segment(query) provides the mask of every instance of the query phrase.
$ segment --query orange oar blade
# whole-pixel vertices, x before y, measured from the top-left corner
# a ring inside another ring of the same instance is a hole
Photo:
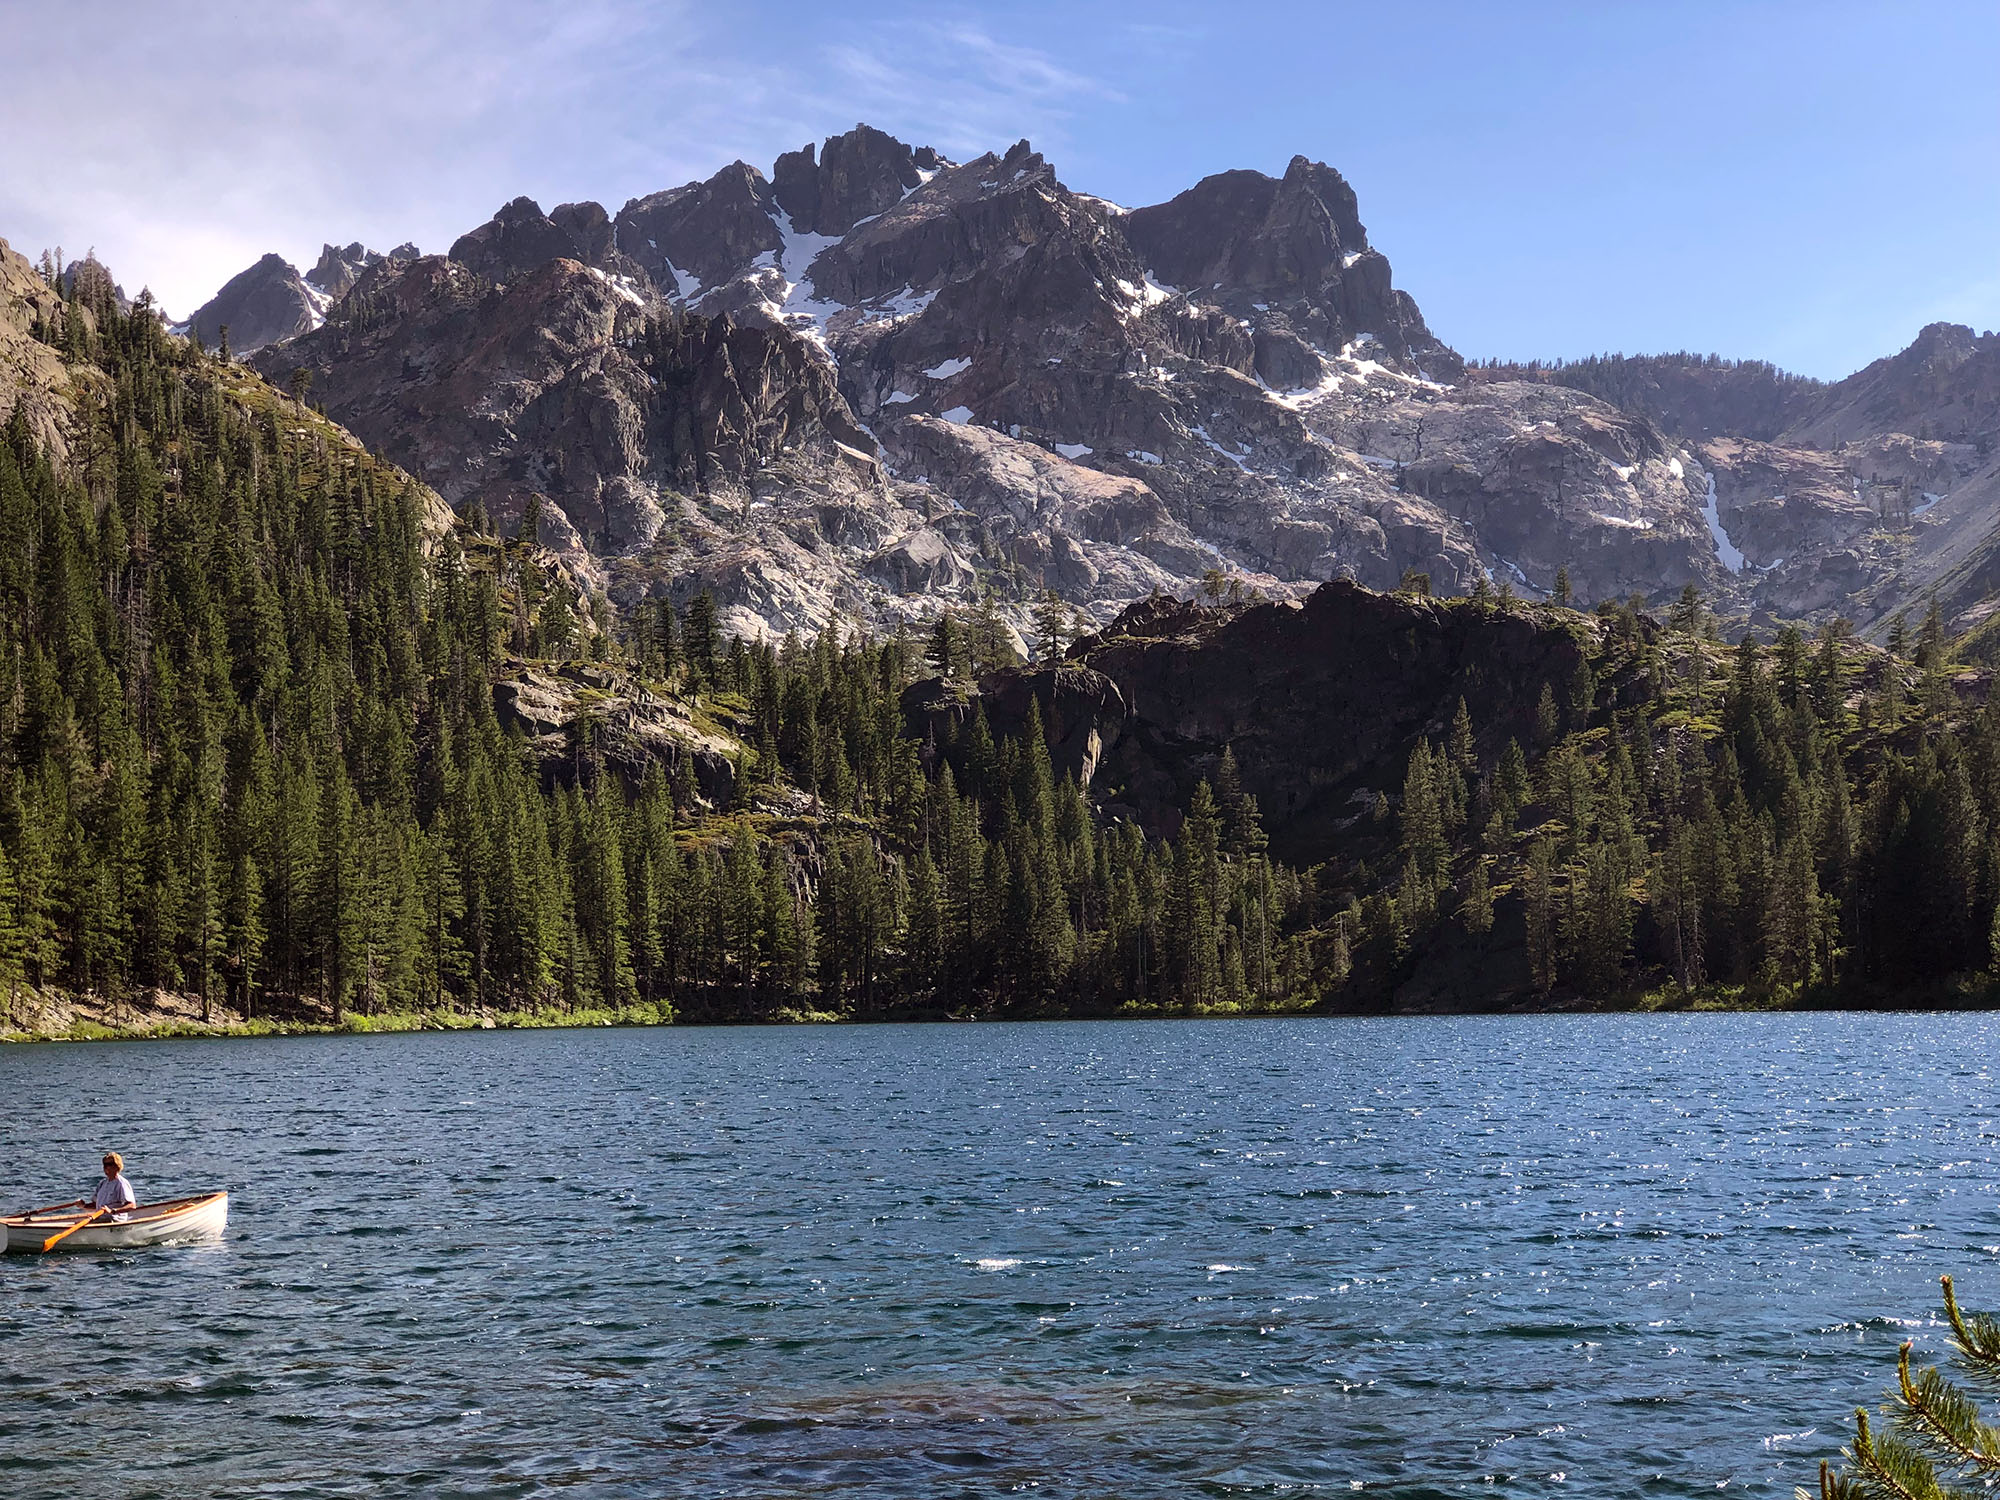
[[[47,1253],[63,1240],[111,1211],[107,1208],[99,1208],[62,1231],[44,1240],[40,1249]]]

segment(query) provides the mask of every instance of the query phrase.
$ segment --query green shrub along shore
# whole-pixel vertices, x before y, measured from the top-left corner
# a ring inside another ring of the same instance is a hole
[[[338,1021],[308,1013],[246,1017],[213,1007],[205,1020],[195,995],[150,996],[111,1006],[92,998],[46,997],[21,991],[12,1010],[0,1009],[0,1043],[109,1041],[563,1028],[648,1027],[691,1024],[665,1004],[479,1012],[410,1009],[368,1013],[346,1010]],[[1673,985],[1590,1004],[1572,996],[1566,1003],[1517,1004],[1488,1013],[1568,1014],[1773,1013],[1839,1009],[1957,1011],[2000,1009],[2000,987],[1983,981],[1948,986],[1915,996],[1891,990],[1871,994],[1848,988],[1773,993],[1717,985],[1690,992]],[[1224,1003],[1210,1008],[1169,1010],[1127,1006],[1091,1017],[1098,1019],[1209,1019],[1372,1014],[1326,1007],[1270,1007]],[[811,1025],[868,1022],[871,1018],[803,1007],[778,1010],[743,1024]],[[1007,1019],[1007,1015],[969,1009],[895,1013],[894,1019],[941,1022]]]

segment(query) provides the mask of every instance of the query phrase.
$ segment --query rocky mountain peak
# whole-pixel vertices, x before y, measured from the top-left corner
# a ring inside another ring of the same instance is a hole
[[[1353,189],[1339,172],[1324,163],[1316,162],[1303,155],[1294,155],[1289,163],[1283,181],[1284,189],[1309,196],[1332,220],[1338,242],[1345,252],[1354,253],[1368,250],[1366,231],[1358,217],[1358,200]]]
[[[664,191],[628,202],[616,217],[615,246],[661,288],[687,297],[726,281],[761,255],[782,251],[785,238],[774,221],[771,185],[757,169],[737,160],[703,182]]]
[[[709,588],[736,629],[816,628],[835,614],[911,623],[991,585],[1024,627],[1036,596],[1052,588],[1102,621],[1150,590],[1183,590],[1215,568],[1272,597],[1299,596],[1330,576],[1390,587],[1412,569],[1452,593],[1499,569],[1542,589],[1565,564],[1580,590],[1660,592],[1719,570],[1701,515],[1701,480],[1653,428],[1579,395],[1526,384],[1472,395],[1441,385],[1461,369],[1369,244],[1350,185],[1329,166],[1296,157],[1282,174],[1222,172],[1164,204],[1128,211],[1070,189],[1028,139],[958,165],[865,125],[780,156],[769,178],[743,162],[620,208],[514,200],[441,257],[368,268],[328,327],[259,357],[269,374],[308,365],[327,409],[464,503],[504,519],[538,494],[553,537],[620,599]]]
[[[798,232],[838,237],[846,235],[857,222],[883,212],[922,183],[941,161],[933,150],[919,152],[875,127],[859,123],[851,131],[828,138],[817,153],[811,144],[777,158],[771,180],[774,197]]]
[[[366,270],[385,257],[356,240],[343,248],[324,243],[321,257],[304,277],[308,283],[331,298],[337,299],[345,295]],[[409,258],[414,258],[415,246],[404,246],[409,253]]]
[[[498,210],[492,220],[460,237],[451,247],[448,258],[496,282],[507,282],[533,271],[549,261],[560,258],[585,259],[573,236],[555,223],[534,200],[525,196],[516,198]]]
[[[569,238],[576,258],[590,265],[605,266],[615,253],[615,231],[610,216],[603,206],[592,200],[559,205],[549,213],[550,221]]]
[[[1949,366],[1971,358],[1980,347],[1980,337],[1969,326],[1940,321],[1924,326],[1902,356]]]
[[[1214,174],[1165,204],[1135,210],[1123,220],[1125,233],[1152,273],[1167,285],[1210,288],[1227,295],[1260,299],[1299,297],[1338,300],[1338,287],[1368,252],[1366,233],[1358,219],[1353,191],[1336,171],[1296,156],[1282,179],[1242,170]]]
[[[188,320],[183,329],[212,347],[219,342],[226,327],[232,351],[245,353],[297,336],[321,325],[329,302],[328,294],[308,284],[295,267],[277,253],[269,253],[228,282]]]

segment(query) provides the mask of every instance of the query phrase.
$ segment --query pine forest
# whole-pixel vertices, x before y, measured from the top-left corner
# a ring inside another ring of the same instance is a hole
[[[1481,592],[1438,608],[1537,612],[1588,644],[1575,679],[1545,685],[1532,734],[1495,744],[1458,701],[1339,843],[1297,868],[1271,857],[1264,818],[1227,751],[1199,777],[1170,837],[1148,833],[1053,767],[1038,707],[1019,734],[994,734],[974,682],[1006,657],[979,619],[946,612],[924,639],[831,628],[812,641],[723,639],[707,597],[620,612],[550,562],[531,515],[515,538],[444,505],[289,394],[164,329],[146,301],[123,311],[104,284],[73,278],[59,316],[36,329],[74,371],[77,428],[60,463],[17,411],[0,442],[0,988],[6,996],[178,993],[244,1017],[329,1023],[396,1015],[750,1019],[1390,1008],[1419,964],[1455,954],[1512,1004],[1810,1003],[1889,992],[1979,997],[2000,967],[2000,707],[1962,694],[1937,614],[1876,650],[1836,627],[1727,645],[1693,588],[1662,621],[1627,603],[1586,612]],[[720,777],[685,753],[632,769],[600,754],[587,721],[553,760],[495,713],[496,682],[573,662],[595,663],[673,704],[735,747]],[[966,707],[943,742],[905,723],[904,689],[940,676]],[[1065,647],[1053,614],[1042,654]]]

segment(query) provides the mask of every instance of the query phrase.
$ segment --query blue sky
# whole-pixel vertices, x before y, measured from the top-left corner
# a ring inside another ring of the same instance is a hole
[[[96,248],[132,288],[145,281],[178,314],[266,249],[308,265],[324,239],[441,249],[508,198],[623,200],[703,175],[739,155],[767,170],[775,153],[864,120],[961,158],[1029,136],[1073,187],[1129,204],[1159,201],[1211,171],[1247,166],[1278,173],[1295,151],[1331,162],[1356,185],[1364,221],[1439,335],[1469,356],[1545,357],[1693,347],[1835,378],[1903,345],[1929,320],[2000,324],[2000,6],[1963,4],[1522,4],[1110,5],[1081,0],[1003,5],[641,3],[637,0],[305,0],[251,3],[80,0],[11,10],[0,68],[0,234],[22,250]]]

